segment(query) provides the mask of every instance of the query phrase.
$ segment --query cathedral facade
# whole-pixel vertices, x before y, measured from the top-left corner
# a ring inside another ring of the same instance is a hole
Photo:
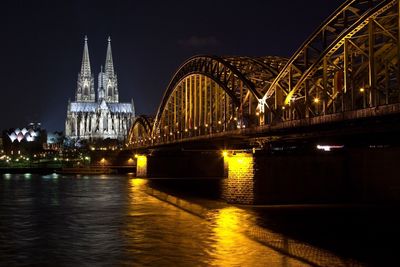
[[[107,139],[108,138],[123,141],[126,137],[135,115],[133,99],[130,103],[119,103],[119,97],[117,76],[114,69],[111,47],[111,40],[109,36],[104,70],[102,66],[98,76],[97,97],[96,96],[94,78],[91,70],[87,38],[85,36],[83,55],[80,74],[78,74],[77,85],[75,96],[75,101],[69,101],[68,105],[66,122],[65,123],[65,136],[70,139],[91,141]]]

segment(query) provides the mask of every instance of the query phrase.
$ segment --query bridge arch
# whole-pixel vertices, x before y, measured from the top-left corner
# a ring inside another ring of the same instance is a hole
[[[317,116],[398,102],[400,98],[399,82],[398,78],[400,50],[399,41],[399,0],[373,0],[369,1],[355,0],[348,0],[329,17],[293,55],[273,81],[260,102],[265,108],[270,121],[283,121]]]
[[[135,118],[129,131],[128,138],[128,145],[131,146],[145,145],[151,143],[151,133],[152,129],[151,120],[148,116],[140,115]]]
[[[167,141],[207,134],[221,132],[258,125],[257,108],[259,100],[268,89],[270,84],[285,64],[288,59],[276,57],[262,57],[258,58],[236,57],[195,56],[183,63],[173,76],[165,92],[153,124],[153,140]]]

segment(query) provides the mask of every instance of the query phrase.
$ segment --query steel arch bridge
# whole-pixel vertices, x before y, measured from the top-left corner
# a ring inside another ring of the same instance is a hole
[[[183,63],[173,76],[165,92],[153,124],[146,138],[137,135],[133,126],[128,141],[133,146],[159,144],[204,135],[274,124],[301,119],[317,117],[380,106],[400,103],[399,71],[400,46],[399,41],[400,35],[399,0],[348,0],[333,13],[303,44],[290,59],[275,57],[261,57],[257,58],[241,57],[196,56]]]

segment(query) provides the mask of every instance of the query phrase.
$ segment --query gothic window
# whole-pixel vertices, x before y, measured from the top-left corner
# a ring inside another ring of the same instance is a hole
[[[106,130],[108,129],[108,121],[107,116],[104,116],[103,121],[103,129]]]
[[[108,87],[108,96],[112,96],[112,87]]]
[[[88,89],[88,88],[86,85],[84,88],[84,95],[88,95],[89,94]]]

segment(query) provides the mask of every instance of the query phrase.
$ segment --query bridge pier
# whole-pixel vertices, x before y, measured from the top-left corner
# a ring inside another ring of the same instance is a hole
[[[400,155],[400,147],[358,148],[357,147],[328,152],[312,150],[286,152],[281,150],[277,152],[241,150],[198,152],[173,152],[137,156],[137,177],[171,178],[158,180],[154,183],[161,183],[179,193],[190,195],[199,195],[200,190],[207,194],[212,192],[213,197],[217,197],[234,204],[307,204],[328,203],[332,204],[347,203],[400,203],[400,182],[398,178],[398,155]]]
[[[136,161],[136,177],[140,178],[144,178],[147,177],[147,156],[145,155],[135,155]]]
[[[233,152],[223,152],[224,159],[225,175],[224,179],[222,181],[222,198],[229,203],[246,204],[254,204],[255,199],[254,192],[254,186],[256,170],[255,163],[255,159],[253,153],[245,152]]]

